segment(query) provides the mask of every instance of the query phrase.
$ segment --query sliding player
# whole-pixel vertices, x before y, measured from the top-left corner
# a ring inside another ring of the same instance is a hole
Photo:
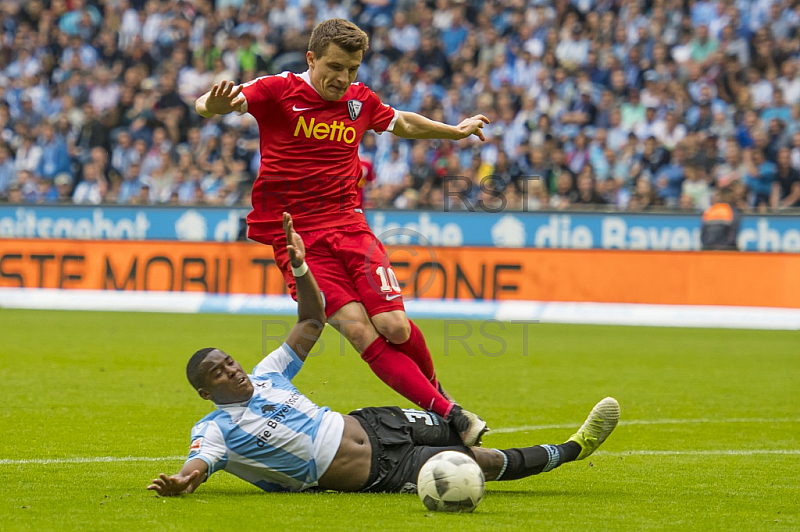
[[[566,443],[555,445],[541,445],[502,450],[463,446],[459,433],[448,420],[431,413],[394,407],[360,409],[345,415],[317,406],[291,384],[323,330],[325,315],[322,297],[312,271],[304,261],[306,254],[303,241],[293,228],[290,215],[284,214],[284,222],[290,268],[295,279],[298,307],[298,321],[283,344],[259,363],[250,375],[246,374],[239,363],[219,349],[207,348],[196,352],[187,363],[187,377],[202,398],[213,401],[217,408],[194,426],[188,459],[179,473],[169,476],[163,473],[147,487],[163,496],[191,493],[213,473],[224,470],[266,491],[301,491],[314,488],[353,492],[397,492],[414,490],[419,470],[431,456],[446,450],[460,451],[475,458],[488,480],[513,480],[549,471],[564,463],[588,457],[606,440],[617,424],[620,412],[618,402],[612,398],[603,399],[593,408],[586,421]]]

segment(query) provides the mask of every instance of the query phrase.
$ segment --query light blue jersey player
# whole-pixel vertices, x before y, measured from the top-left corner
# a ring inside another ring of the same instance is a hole
[[[208,475],[223,469],[267,491],[298,491],[316,486],[319,478],[325,473],[333,460],[343,434],[344,420],[341,414],[317,406],[295,388],[291,382],[304,363],[285,342],[257,365],[249,377],[238,369],[234,370],[234,384],[252,393],[249,400],[227,404],[217,404],[217,410],[203,418],[193,429],[189,460],[201,459],[208,465]],[[212,370],[212,374],[226,372],[226,366],[232,359],[226,356]],[[212,349],[199,351],[200,356],[211,354]]]
[[[266,491],[299,491],[316,488],[352,492],[390,492],[413,491],[420,468],[432,456],[442,451],[455,450],[472,456],[481,467],[487,480],[513,480],[552,470],[563,463],[588,457],[605,440],[617,424],[620,406],[613,398],[606,398],[597,404],[582,427],[566,443],[501,450],[464,446],[458,429],[448,420],[433,413],[396,407],[366,408],[344,415],[317,406],[295,388],[292,382],[323,330],[325,319],[322,297],[313,275],[304,261],[305,251],[303,241],[294,230],[291,217],[284,212],[284,224],[291,267],[297,283],[298,320],[284,344],[268,356],[248,376],[239,363],[219,349],[207,348],[194,353],[187,365],[187,377],[203,399],[213,401],[217,409],[197,423],[193,429],[189,457],[179,473],[169,476],[162,473],[147,487],[162,496],[192,493],[214,472],[224,470]]]

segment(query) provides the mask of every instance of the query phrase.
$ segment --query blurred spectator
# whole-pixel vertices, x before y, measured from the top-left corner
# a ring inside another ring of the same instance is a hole
[[[627,98],[621,107],[621,125],[628,131],[632,131],[636,126],[645,121],[646,115],[646,108],[641,102],[639,89],[635,87],[630,87],[627,92]]]
[[[207,202],[215,204],[221,204],[225,191],[225,179],[227,175],[225,164],[221,159],[216,159],[210,166],[211,170],[203,179],[201,183],[201,189]]]
[[[120,88],[118,84],[113,82],[111,72],[105,68],[99,68],[96,72],[96,82],[89,92],[89,101],[93,109],[96,113],[101,114],[117,106],[120,99]]]
[[[685,148],[678,144],[672,154],[669,163],[660,168],[655,175],[656,190],[659,196],[667,206],[677,206],[678,200],[680,196],[685,175],[685,169],[684,165],[685,159]]]
[[[693,136],[691,141],[687,146],[687,164],[697,166],[704,171],[706,175],[710,175],[713,170],[722,160],[719,155],[718,139],[716,135],[712,133],[704,137],[702,133],[698,133]]]
[[[38,204],[47,203],[52,203],[56,201],[58,196],[52,181],[50,181],[40,176],[37,176],[33,178],[34,187],[27,201]]]
[[[658,206],[663,205],[663,201],[656,193],[649,180],[645,179],[639,179],[636,183],[633,195],[632,195],[628,204],[628,210],[633,211],[638,211],[647,210]]]
[[[395,145],[391,148],[389,159],[380,165],[379,169],[376,173],[375,186],[375,192],[378,197],[383,198],[383,204],[387,204],[393,201],[396,196],[401,192],[406,184],[406,178],[409,174],[410,170],[406,162],[404,157],[401,157],[399,146]],[[460,173],[452,176],[453,177],[461,175]]]
[[[673,111],[667,114],[665,120],[656,124],[653,132],[657,140],[663,148],[669,151],[673,150],[677,144],[681,142],[687,135],[687,130],[685,126],[679,123],[676,115]]]
[[[416,52],[420,44],[420,34],[418,28],[407,23],[406,14],[402,11],[395,11],[393,18],[393,23],[388,33],[389,41],[394,48],[404,53],[411,53]]]
[[[685,180],[681,187],[681,207],[691,209],[700,209],[705,210],[710,206],[711,192],[706,175],[705,170],[702,166],[690,164],[685,168]]]
[[[73,202],[77,204],[100,204],[103,200],[104,195],[99,180],[99,174],[96,167],[90,163],[83,166],[83,180],[77,186],[73,194]]]
[[[743,180],[746,174],[747,170],[742,160],[738,144],[733,140],[727,140],[724,152],[724,160],[721,164],[717,165],[713,171],[713,183],[718,187],[728,186],[733,182]]]
[[[10,152],[7,146],[3,144],[0,144],[0,199],[7,199],[9,190],[12,185],[16,183],[16,173],[14,161],[11,159]]]
[[[750,202],[751,206],[758,207],[764,207],[768,206],[772,192],[773,183],[776,179],[777,169],[775,164],[767,160],[763,150],[755,148],[745,151],[744,162],[747,171],[744,182],[751,190],[752,196]]]
[[[645,139],[642,151],[636,154],[634,163],[631,169],[631,175],[635,181],[641,178],[649,180],[653,180],[658,173],[670,159],[670,154],[657,144],[656,138],[651,136]],[[635,148],[636,137],[631,133],[628,144],[632,150]]]
[[[67,173],[61,173],[56,176],[54,180],[55,196],[55,201],[59,203],[69,203],[72,199],[72,186],[73,180],[71,175]]]
[[[150,185],[146,183],[142,183],[140,188],[138,194],[130,198],[129,201],[130,204],[139,205],[147,205],[152,204],[151,196],[150,191]],[[204,204],[202,193],[200,198],[196,200],[195,204]]]
[[[34,172],[38,167],[43,154],[42,146],[36,145],[34,135],[28,134],[21,138],[21,143],[17,149],[15,161],[15,166],[18,171],[23,171]]]
[[[572,176],[567,173],[560,173],[556,179],[555,189],[554,193],[550,196],[550,207],[557,209],[566,209],[573,205],[578,199],[578,192],[574,186]]]
[[[91,39],[102,21],[101,12],[93,5],[87,5],[86,0],[73,0],[70,4],[72,8],[59,19],[59,29],[65,33],[72,36],[77,36],[85,40]]]
[[[66,143],[63,138],[55,132],[55,128],[50,123],[45,123],[41,129],[41,137],[39,141],[42,151],[36,167],[36,173],[40,176],[50,180],[54,179],[56,175],[63,172],[71,175],[71,163]]]
[[[735,205],[735,194],[730,187],[722,187],[718,192],[718,198],[712,206],[705,210],[702,217],[701,242],[703,250],[736,250],[740,221],[739,209]]]
[[[587,165],[582,170],[578,176],[577,181],[577,195],[573,203],[575,205],[601,205],[606,203],[602,196],[597,192],[595,180],[591,166]]]
[[[408,184],[411,188],[419,192],[422,197],[426,197],[434,183],[435,177],[435,172],[432,166],[428,160],[424,144],[420,143],[411,150],[411,158],[408,173],[410,180]],[[372,172],[371,164],[368,172]]]
[[[109,138],[109,130],[102,122],[101,117],[96,114],[91,104],[87,103],[82,106],[83,116],[83,123],[77,134],[75,141],[75,151],[74,155],[80,160],[85,160],[88,156],[91,148],[99,146],[106,150],[110,147]]]
[[[790,151],[788,147],[783,147],[777,152],[776,173],[776,178],[772,185],[770,201],[770,207],[774,209],[800,206],[800,172],[792,166],[791,161]]]

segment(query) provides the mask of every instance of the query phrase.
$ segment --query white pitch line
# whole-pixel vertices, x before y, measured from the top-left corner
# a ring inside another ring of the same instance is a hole
[[[39,465],[62,464],[133,462],[153,462],[185,460],[186,456],[148,457],[129,457],[85,457],[42,459],[0,459],[0,465],[27,465],[32,464]],[[758,455],[800,455],[800,450],[700,450],[696,451],[686,450],[677,451],[661,450],[632,450],[628,451],[610,452],[600,451],[596,454],[611,456],[642,455],[673,455],[677,456],[706,455],[731,455],[735,456]],[[800,423],[800,418],[697,418],[693,419],[624,420],[620,421],[619,425],[671,425],[712,423],[716,424],[737,423]],[[575,423],[565,424],[533,425],[492,429],[491,434],[500,434],[553,429],[567,429],[576,427]]]
[[[19,465],[34,464],[39,465],[62,464],[99,463],[128,462],[153,462],[179,460],[185,460],[187,456],[149,457],[137,457],[129,456],[127,457],[87,457],[65,458],[43,459],[21,459],[17,460],[11,459],[0,459],[0,465]]]
[[[778,450],[753,449],[749,450],[685,450],[681,451],[661,450],[638,450],[609,452],[603,451],[599,451],[594,455],[615,456],[642,455],[647,456],[739,456],[762,455],[800,455],[800,449],[788,450]]]
[[[619,422],[619,426],[638,425],[671,425],[694,424],[716,424],[739,423],[759,423],[763,424],[776,423],[800,423],[800,418],[722,418],[718,419],[712,418],[695,418],[693,419],[667,419],[645,420],[623,420]],[[525,426],[491,429],[490,434],[500,434],[553,429],[564,429],[575,428],[579,425],[575,423],[565,424],[529,425]]]
[[[634,456],[743,456],[766,455],[800,455],[800,449],[776,450],[754,449],[743,449],[741,450],[640,450],[618,451],[598,451],[595,455],[615,457]],[[19,460],[7,459],[0,459],[0,465],[48,465],[71,464],[98,463],[154,462],[173,461],[185,460],[185,456],[149,457],[130,457],[90,457],[55,459],[23,459]]]

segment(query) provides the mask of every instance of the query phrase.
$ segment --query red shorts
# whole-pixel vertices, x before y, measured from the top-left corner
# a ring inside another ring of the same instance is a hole
[[[304,242],[306,250],[306,262],[313,273],[324,296],[326,314],[328,318],[350,301],[361,302],[370,317],[385,312],[404,309],[401,290],[390,264],[388,256],[383,246],[364,222],[351,225],[308,231],[298,231]],[[275,260],[283,275],[292,296],[296,300],[296,286],[289,262],[285,236],[281,235],[272,242]]]

